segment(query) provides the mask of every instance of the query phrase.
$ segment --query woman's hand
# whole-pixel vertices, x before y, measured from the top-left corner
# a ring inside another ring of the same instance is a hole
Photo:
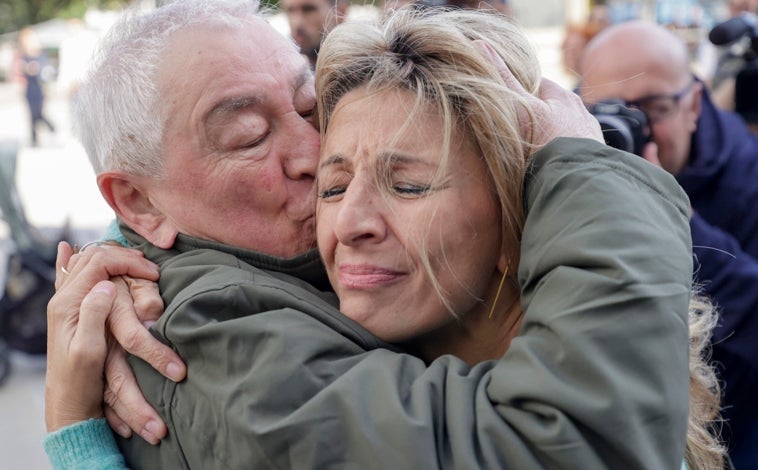
[[[48,433],[69,425],[91,418],[103,417],[102,401],[104,386],[103,372],[107,348],[106,322],[116,296],[116,287],[108,281],[100,281],[82,299],[79,315],[67,315],[59,310],[48,309],[48,339],[45,402],[45,416]]]

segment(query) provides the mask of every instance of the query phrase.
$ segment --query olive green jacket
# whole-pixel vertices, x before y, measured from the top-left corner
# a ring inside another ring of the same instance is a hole
[[[169,437],[155,447],[136,437],[118,442],[131,468],[251,469],[417,469],[454,468],[678,469],[683,459],[688,408],[688,338],[687,315],[692,269],[688,199],[671,176],[639,158],[584,139],[558,139],[535,155],[525,189],[528,217],[524,232],[519,274],[525,316],[520,334],[503,358],[469,367],[454,357],[443,357],[428,365],[382,342],[337,311],[333,294],[316,290],[306,281],[326,281],[315,252],[289,261],[181,236],[172,250],[159,250],[131,232],[125,235],[162,267],[160,285],[167,311],[153,329],[155,335],[175,349],[188,364],[187,380],[175,385],[140,361],[132,360],[144,394],[168,423]]]

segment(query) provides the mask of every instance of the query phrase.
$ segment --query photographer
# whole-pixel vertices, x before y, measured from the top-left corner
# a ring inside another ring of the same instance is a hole
[[[686,46],[676,35],[659,25],[636,21],[610,26],[590,41],[580,62],[581,84],[579,94],[587,104],[614,99],[645,112],[650,140],[639,154],[673,174],[689,196],[692,209],[691,228],[696,268],[695,280],[720,308],[723,319],[713,335],[713,360],[719,366],[725,394],[723,415],[725,422],[723,432],[736,468],[750,468],[758,459],[758,405],[756,401],[758,380],[758,344],[755,340],[758,332],[758,204],[758,136],[751,133],[739,115],[716,109],[702,82],[691,74]]]

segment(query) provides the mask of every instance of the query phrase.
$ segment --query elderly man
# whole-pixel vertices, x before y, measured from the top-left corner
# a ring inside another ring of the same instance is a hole
[[[376,468],[425,467],[441,459],[454,460],[458,466],[536,465],[537,461],[640,462],[640,466],[671,467],[682,461],[687,400],[654,398],[687,396],[686,332],[680,317],[689,285],[688,235],[682,194],[667,174],[654,172],[651,183],[669,196],[661,205],[659,192],[649,191],[641,204],[665,211],[656,233],[676,246],[676,261],[666,276],[677,287],[662,296],[657,292],[608,306],[619,316],[632,315],[644,304],[675,323],[660,330],[667,353],[657,355],[680,373],[649,373],[643,381],[652,393],[640,394],[622,385],[637,378],[641,359],[593,353],[582,361],[582,370],[612,371],[603,381],[613,398],[640,411],[613,423],[629,432],[586,432],[573,419],[588,415],[601,427],[610,422],[606,413],[592,413],[598,402],[585,394],[564,404],[575,411],[558,413],[545,430],[545,410],[561,406],[540,400],[532,411],[508,411],[522,406],[524,386],[543,390],[544,380],[566,387],[567,376],[553,373],[558,364],[532,369],[516,388],[508,386],[512,369],[495,360],[471,369],[453,357],[429,365],[378,339],[336,310],[334,295],[324,291],[326,278],[313,244],[313,207],[310,195],[320,141],[312,123],[314,92],[308,66],[294,47],[251,9],[248,2],[183,1],[172,3],[122,24],[80,93],[76,112],[80,134],[95,167],[101,192],[120,218],[126,239],[161,267],[160,289],[168,307],[152,330],[156,336],[179,351],[191,370],[180,384],[167,380],[142,361],[132,361],[144,393],[168,424],[169,434],[157,447],[137,438],[119,441],[132,468],[169,468],[183,465],[199,468],[330,468],[371,461]],[[69,253],[62,251],[67,277],[50,305],[52,351],[48,374],[47,404],[61,402],[55,384],[70,382],[81,375],[81,364],[68,369],[55,366],[75,351],[64,336],[79,313],[78,306],[98,279],[130,271],[117,266],[106,269],[97,266],[100,250],[86,249],[75,263],[65,266]],[[577,115],[577,105],[547,84],[547,104],[521,91],[543,113],[536,145],[557,134],[597,136],[597,123],[578,113],[581,122],[555,120],[555,116]],[[89,445],[105,444],[101,419],[63,428],[62,434]],[[611,160],[619,154],[587,138],[548,146],[543,152],[608,154]],[[529,200],[545,211],[564,198],[548,180],[529,192]],[[616,343],[629,334],[627,327],[604,322],[613,334],[595,329],[588,344]],[[561,298],[561,307],[597,315],[596,290],[585,289],[591,299]],[[71,424],[71,409],[51,409],[47,416],[50,431]],[[636,257],[627,259],[626,251],[618,254],[623,277],[636,286]],[[536,342],[537,350],[559,348],[545,361],[565,361],[565,350],[555,342]],[[594,372],[576,375],[579,390],[592,390],[598,377]],[[71,455],[59,455],[60,433],[48,438],[46,449],[60,461]],[[142,436],[151,442],[162,433],[141,422]],[[530,228],[540,234],[540,219],[560,224],[555,217],[531,218]],[[524,282],[540,289],[539,274],[524,274]],[[564,186],[573,198],[596,197]],[[633,362],[636,374],[618,372]],[[640,357],[650,355],[641,336]],[[540,445],[545,439],[570,445]],[[638,164],[637,169],[650,177],[650,169]],[[616,215],[627,200],[616,201]],[[558,392],[548,402],[565,400]],[[618,278],[607,280],[617,290]],[[569,321],[565,327],[585,328]]]
[[[691,227],[696,265],[696,280],[721,308],[722,320],[714,334],[713,358],[722,368],[725,397],[723,416],[727,419],[724,427],[736,468],[750,468],[758,459],[758,364],[755,359],[758,355],[758,288],[758,181],[758,136],[751,133],[737,115],[715,109],[703,84],[690,71],[688,54],[684,44],[676,35],[661,26],[639,21],[610,26],[589,43],[581,61],[581,96],[586,103],[618,97],[629,105],[645,111],[651,123],[652,140],[642,152],[645,157],[674,175],[689,196],[692,208]]]
[[[312,68],[315,67],[317,57],[323,38],[337,25],[344,21],[348,13],[350,4],[349,0],[281,0],[280,5],[286,15],[290,29],[290,34],[300,48],[301,53],[307,57]]]

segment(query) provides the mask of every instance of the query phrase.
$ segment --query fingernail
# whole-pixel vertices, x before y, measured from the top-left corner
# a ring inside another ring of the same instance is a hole
[[[152,420],[147,422],[144,429],[140,433],[143,439],[152,444],[156,444],[161,440],[157,437],[160,433],[160,425],[156,421]]]
[[[184,371],[182,366],[174,362],[171,362],[167,365],[166,370],[167,374],[170,379],[176,382],[183,380]]]
[[[128,439],[131,435],[131,430],[128,426],[124,425],[118,425],[116,431],[120,436],[126,439]]]
[[[158,439],[147,431],[143,429],[140,433],[141,438],[144,440],[148,443],[153,445],[157,444],[158,440]]]
[[[145,428],[146,430],[152,434],[152,435],[157,437],[161,432],[161,427],[158,422],[154,420],[151,420],[146,423]]]

